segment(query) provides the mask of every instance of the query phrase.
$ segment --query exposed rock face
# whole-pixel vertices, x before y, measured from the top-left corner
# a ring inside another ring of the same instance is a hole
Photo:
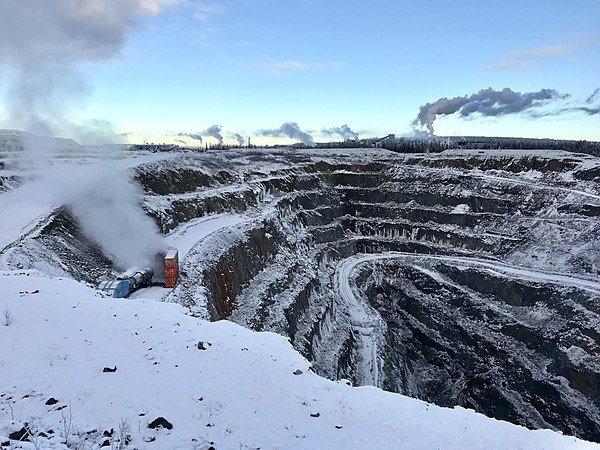
[[[237,152],[192,155],[139,167],[134,177],[146,188],[144,207],[165,233],[205,214],[236,212],[245,218],[238,226],[217,232],[191,251],[183,265],[181,281],[170,298],[186,305],[199,316],[232,320],[257,330],[274,331],[288,336],[295,347],[311,361],[315,371],[331,378],[347,378],[355,384],[372,384],[446,406],[459,405],[533,428],[548,427],[600,443],[600,193],[598,159],[559,152],[479,152],[408,156],[345,150],[337,154]],[[93,263],[108,271],[111,266],[94,256]],[[36,240],[51,232],[50,224]]]

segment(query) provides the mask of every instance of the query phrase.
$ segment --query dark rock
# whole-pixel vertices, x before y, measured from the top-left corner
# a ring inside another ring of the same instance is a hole
[[[110,431],[106,430],[103,432],[103,436],[106,437],[112,437],[114,433],[114,429],[112,428],[111,427]]]
[[[206,343],[202,341],[199,341],[197,345],[197,348],[200,350],[205,350],[209,347],[206,346],[210,346],[213,345],[209,342],[206,342]]]
[[[297,369],[292,373],[295,375],[299,375],[303,374],[303,371],[299,369]]]
[[[115,365],[114,368],[106,367],[104,367],[103,372],[106,373],[112,373],[117,371],[117,367]]]
[[[316,413],[312,414],[311,412],[310,416],[315,418],[320,417],[320,413]]]
[[[100,447],[102,448],[105,447],[109,447],[111,445],[109,440],[107,439],[106,439],[101,443]]]
[[[174,427],[173,426],[169,421],[162,417],[158,417],[158,418],[151,422],[148,426],[148,428],[155,429],[159,427],[161,427],[170,430]]]
[[[29,436],[30,436],[28,428],[26,428],[27,424],[25,424],[26,426],[21,428],[20,430],[9,434],[9,436],[8,436],[10,440],[23,441],[29,441]]]
[[[10,441],[7,441],[0,443],[1,446],[6,447],[10,446]]]
[[[46,401],[45,405],[52,406],[50,405],[54,405],[58,403],[58,400],[54,399],[56,398],[51,398]]]

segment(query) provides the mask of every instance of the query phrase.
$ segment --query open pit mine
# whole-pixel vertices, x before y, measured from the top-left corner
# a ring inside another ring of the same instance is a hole
[[[165,236],[205,229],[187,250],[180,247],[179,279],[173,289],[164,289],[163,301],[183,303],[192,315],[213,320],[227,319],[254,330],[275,332],[288,337],[296,349],[310,361],[315,372],[332,379],[346,379],[357,385],[372,385],[444,406],[458,405],[530,428],[548,428],[600,443],[600,157],[558,151],[494,150],[449,151],[436,154],[400,154],[378,149],[303,150],[241,149],[224,151],[167,153],[148,162],[131,152],[124,157],[133,160],[122,172],[142,189],[141,207]],[[69,276],[94,285],[123,271],[92,236],[87,235],[69,204],[57,206],[28,228],[28,232],[2,249],[3,264],[9,268],[34,268],[55,275]],[[8,191],[20,188],[19,175],[5,176],[2,186]]]

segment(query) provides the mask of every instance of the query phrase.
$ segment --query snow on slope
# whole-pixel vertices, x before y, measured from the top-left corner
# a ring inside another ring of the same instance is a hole
[[[0,443],[27,421],[35,430],[54,433],[37,441],[39,448],[63,449],[66,437],[73,447],[86,438],[91,449],[106,441],[117,449],[120,434],[130,434],[130,449],[195,449],[214,447],[218,449],[371,448],[386,449],[411,448],[519,448],[579,449],[600,447],[546,430],[531,431],[460,408],[451,410],[370,387],[355,388],[321,378],[310,371],[308,362],[293,350],[285,338],[274,334],[253,332],[226,321],[211,323],[191,317],[178,305],[141,299],[128,301],[108,298],[71,279],[48,278],[36,272],[0,272],[0,294],[4,325],[0,327]],[[173,424],[172,430],[147,428],[149,423],[161,416]],[[12,442],[10,448],[35,448],[32,444]],[[102,437],[102,432],[114,428],[113,437]],[[45,404],[51,397],[59,401],[54,406]],[[72,427],[66,436],[62,420]],[[103,372],[103,368],[116,368],[116,372]]]

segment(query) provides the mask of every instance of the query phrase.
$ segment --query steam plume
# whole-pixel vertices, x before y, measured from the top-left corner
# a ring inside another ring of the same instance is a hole
[[[152,264],[157,253],[165,249],[165,244],[154,221],[143,212],[139,205],[143,194],[138,186],[130,182],[129,176],[112,161],[102,161],[92,165],[78,165],[75,171],[72,166],[55,166],[45,172],[43,180],[46,187],[54,192],[59,201],[69,206],[88,236],[98,242],[105,252],[114,258],[116,265],[123,269]]]
[[[137,17],[158,13],[160,0],[115,0],[108,2],[100,2],[96,0],[1,0],[0,5],[0,59],[11,68],[13,76],[8,89],[7,107],[11,124],[38,134],[52,135],[54,130],[73,133],[72,125],[68,124],[71,129],[64,130],[65,121],[63,114],[71,103],[89,92],[89,87],[78,73],[77,66],[82,63],[106,61],[118,55],[129,32],[134,28]],[[98,133],[91,133],[87,132],[75,138],[89,137]]]
[[[284,137],[288,137],[293,139],[297,139],[306,145],[313,145],[313,140],[311,135],[301,130],[297,123],[293,122],[286,122],[277,129],[265,130],[261,130],[257,133],[261,136]]]
[[[358,133],[354,132],[347,124],[345,124],[339,127],[334,127],[327,129],[323,129],[322,132],[324,135],[329,136],[339,135],[345,140],[358,140],[359,136]]]
[[[202,144],[203,140],[202,135],[198,133],[185,133],[181,132],[177,134],[179,135],[177,136],[184,137],[188,137],[195,140],[199,141],[200,144]]]
[[[237,142],[239,146],[243,146],[245,141],[244,137],[241,134],[237,133],[231,133],[230,136],[233,139]]]
[[[556,100],[565,99],[569,95],[563,95],[552,89],[543,89],[537,92],[530,92],[522,93],[513,91],[508,88],[498,91],[488,88],[467,96],[450,98],[441,98],[433,103],[428,103],[422,106],[412,126],[425,126],[432,135],[434,131],[433,123],[438,115],[449,115],[457,113],[462,117],[467,117],[475,113],[485,116],[501,116],[511,114],[517,114],[546,104]]]
[[[219,125],[212,125],[212,126],[203,131],[202,134],[203,135],[211,136],[217,140],[219,144],[223,144],[223,137],[221,133],[221,128],[223,128]]]
[[[109,1],[87,0],[1,0],[0,5],[0,61],[10,68],[11,79],[7,88],[7,109],[12,126],[47,136],[60,132],[85,140],[101,139],[105,142],[115,135],[112,125],[105,121],[93,121],[83,126],[73,124],[66,120],[65,114],[73,103],[89,92],[90,88],[78,71],[80,64],[104,62],[118,56],[128,35],[142,16],[158,13],[162,3],[172,0],[113,0]],[[57,193],[58,200],[70,206],[88,236],[96,241],[124,267],[151,263],[156,252],[164,248],[161,237],[153,221],[145,215],[139,206],[140,193],[122,170],[101,162],[93,165],[64,168],[44,169],[44,187]],[[51,149],[50,140],[36,137],[27,141],[28,154],[38,161]]]

